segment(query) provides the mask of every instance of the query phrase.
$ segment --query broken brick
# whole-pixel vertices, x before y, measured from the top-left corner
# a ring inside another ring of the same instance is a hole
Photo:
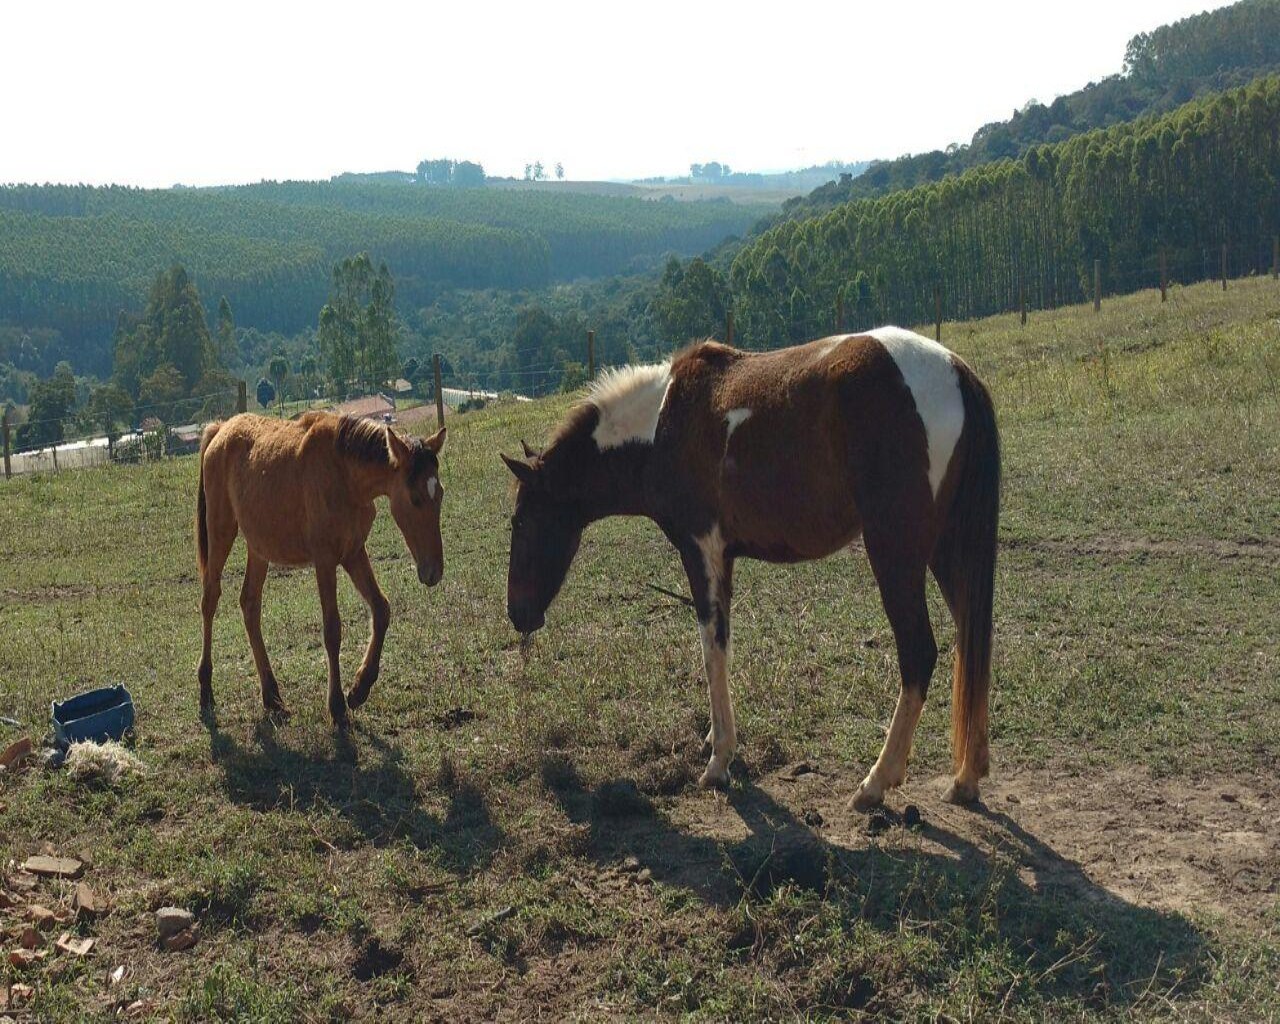
[[[79,859],[44,855],[37,855],[28,858],[22,867],[26,871],[38,876],[73,879],[77,879],[83,871],[84,864]]]

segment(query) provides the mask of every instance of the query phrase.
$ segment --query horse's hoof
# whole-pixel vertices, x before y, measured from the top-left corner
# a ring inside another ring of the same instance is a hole
[[[346,700],[347,707],[353,711],[363,705],[367,700],[369,695],[369,688],[366,687],[356,686],[348,693]]]
[[[291,717],[291,712],[283,702],[279,699],[269,702],[264,702],[264,710],[267,716],[274,721],[287,722]]]
[[[870,787],[864,781],[850,802],[849,806],[851,810],[861,813],[869,812],[883,804],[883,793],[878,793]]]
[[[702,774],[698,781],[698,787],[702,789],[726,789],[729,785],[729,775],[727,769],[719,768],[713,768],[709,766]]]
[[[944,802],[955,805],[963,806],[977,804],[979,796],[979,791],[977,783],[954,780],[947,790],[943,797]]]

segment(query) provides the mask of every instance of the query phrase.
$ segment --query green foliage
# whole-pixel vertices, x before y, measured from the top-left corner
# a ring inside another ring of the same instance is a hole
[[[586,366],[579,362],[569,361],[564,364],[560,385],[560,393],[571,393],[586,385],[589,379]]]
[[[528,289],[582,277],[600,278],[672,252],[693,254],[747,228],[768,208],[720,201],[656,203],[639,198],[503,188],[431,188],[420,185],[337,181],[276,183],[217,189],[147,190],[118,187],[0,186],[0,322],[60,332],[64,352],[52,359],[72,357],[77,370],[105,375],[111,363],[110,333],[119,309],[139,306],[158,268],[180,261],[207,294],[225,296],[241,328],[292,334],[311,327],[327,296],[331,265],[355,252],[367,251],[394,269],[402,314],[431,304],[453,289]],[[232,349],[220,319],[217,342],[225,364]],[[52,361],[31,369],[43,375],[52,371]],[[248,356],[230,365],[255,365]]]
[[[276,391],[270,380],[265,377],[261,377],[257,383],[256,388],[256,398],[260,407],[264,409],[268,408],[275,399],[276,395]]]
[[[114,381],[130,394],[149,404],[143,393],[150,386],[152,400],[167,401],[193,394],[195,385],[219,365],[218,354],[209,333],[204,310],[195,285],[181,266],[175,265],[168,271],[156,276],[144,313],[136,321],[123,316],[116,331]]]
[[[126,391],[117,384],[108,383],[93,389],[83,415],[84,425],[93,431],[100,431],[108,437],[109,443],[113,443],[121,431],[131,425],[134,409],[134,402]]]
[[[60,443],[64,437],[64,423],[75,407],[75,380],[70,365],[62,361],[49,379],[33,383],[30,388],[30,401],[27,421],[20,426],[15,434],[18,447],[27,447]]]
[[[681,345],[695,339],[722,335],[729,295],[727,282],[719,271],[699,258],[692,259],[686,267],[682,267],[678,259],[672,256],[667,265],[651,305],[651,310],[664,342],[670,346]]]
[[[426,185],[465,187],[476,187],[483,186],[485,182],[485,174],[482,164],[466,161],[456,161],[449,159],[425,159],[417,165],[417,179]]]
[[[399,375],[398,339],[400,328],[394,305],[395,286],[385,262],[375,270],[367,253],[345,259],[334,267],[330,300],[320,311],[318,342],[326,367],[329,384],[335,394],[345,395],[355,387],[366,390],[377,387]]]
[[[1006,120],[981,126],[968,144],[873,163],[861,176],[842,175],[840,181],[817,189],[810,196],[783,204],[790,217],[807,217],[850,199],[872,197],[938,180],[993,161],[1020,157],[1041,144],[1061,142],[1076,134],[1170,111],[1194,97],[1247,84],[1257,78],[1280,70],[1280,0],[1244,0],[1226,7],[1183,19],[1131,39],[1126,50],[1123,71],[1045,105],[1032,100]]]
[[[1203,256],[1227,242],[1236,254],[1237,273],[1269,261],[1272,235],[1280,228],[1280,76],[1268,77],[1249,86],[1193,102],[1168,115],[1116,126],[1029,151],[1023,159],[983,166],[956,178],[875,199],[849,202],[822,216],[779,224],[738,252],[729,275],[743,340],[752,347],[770,347],[810,338],[832,329],[837,297],[843,293],[851,327],[866,328],[875,321],[918,322],[933,318],[933,287],[941,285],[944,315],[959,319],[1018,307],[1020,283],[1033,309],[1083,300],[1092,288],[1092,262],[1101,260],[1107,291],[1128,291],[1158,282],[1157,249],[1167,247],[1173,279],[1206,277]]]

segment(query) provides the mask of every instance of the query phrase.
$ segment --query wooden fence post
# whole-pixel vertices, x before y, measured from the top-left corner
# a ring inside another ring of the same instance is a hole
[[[595,343],[595,330],[588,330],[587,335],[587,366],[589,379],[594,380],[595,376],[595,357],[594,353]]]
[[[1168,282],[1167,265],[1167,252],[1166,248],[1162,246],[1159,252],[1160,281],[1161,299],[1162,303],[1167,302],[1167,286]]]
[[[1227,289],[1228,253],[1228,246],[1224,242],[1221,247],[1221,279],[1222,289],[1225,293]]]
[[[437,352],[433,357],[433,367],[437,422],[438,427],[444,427],[444,407],[442,385],[441,358]]]
[[[1094,311],[1096,313],[1100,312],[1101,305],[1100,286],[1101,274],[1100,267],[1101,261],[1095,258],[1094,265],[1094,283],[1093,287]]]
[[[727,310],[726,315],[725,344],[731,346],[734,344],[734,315],[732,310]]]
[[[247,382],[241,379],[237,384],[236,413],[247,413]]]
[[[842,292],[837,295],[837,320],[836,327],[837,333],[843,333],[845,325],[845,315],[843,294]]]
[[[935,341],[940,343],[941,339],[942,313],[941,310],[941,292],[940,285],[935,283],[934,288],[935,324]]]
[[[1024,280],[1020,272],[1019,277],[1019,291],[1020,321],[1022,326],[1025,326],[1027,322],[1027,312],[1025,286]]]
[[[6,481],[12,477],[11,465],[10,436],[10,427],[7,407],[0,417],[0,423],[2,423],[3,451],[3,462],[4,474]]]

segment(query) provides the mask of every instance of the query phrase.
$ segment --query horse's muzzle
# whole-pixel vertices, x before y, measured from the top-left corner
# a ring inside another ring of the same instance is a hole
[[[514,604],[509,602],[508,607],[509,617],[514,627],[522,636],[527,637],[545,624],[545,614],[527,606]]]
[[[441,565],[437,563],[428,564],[424,562],[418,564],[417,570],[420,583],[424,584],[429,587],[433,587],[439,583],[443,575],[443,570]]]

